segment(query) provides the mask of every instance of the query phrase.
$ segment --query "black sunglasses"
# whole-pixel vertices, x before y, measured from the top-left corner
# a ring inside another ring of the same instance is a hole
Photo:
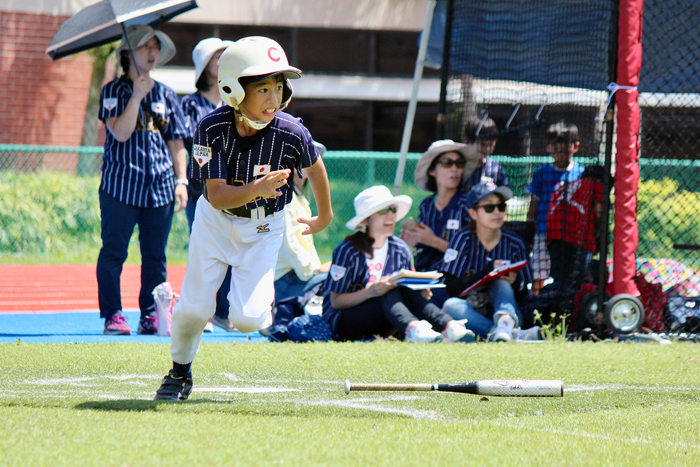
[[[446,158],[445,159],[441,159],[437,161],[442,167],[447,169],[453,167],[451,166],[456,165],[457,168],[462,169],[466,166],[466,161],[462,159],[455,160]]]
[[[487,204],[478,206],[474,209],[483,208],[486,213],[493,213],[496,207],[501,212],[505,212],[507,208],[507,206],[506,202],[502,202],[498,204]]]
[[[377,211],[376,213],[382,215],[386,215],[388,212],[397,213],[397,207],[395,206],[389,206],[389,207]]]

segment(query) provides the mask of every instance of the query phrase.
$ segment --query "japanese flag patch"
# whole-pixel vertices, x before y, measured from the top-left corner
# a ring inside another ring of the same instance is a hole
[[[103,106],[106,110],[110,111],[114,109],[117,105],[117,98],[105,98],[103,101]]]
[[[199,164],[200,168],[207,164],[212,158],[212,151],[210,147],[193,144],[193,157],[195,161]]]
[[[450,262],[456,259],[458,255],[458,251],[454,249],[448,248],[445,253],[444,256],[443,260],[445,263]]]
[[[160,103],[155,102],[151,103],[151,110],[156,113],[163,115],[165,114],[165,104],[161,103]]]
[[[347,268],[336,265],[332,265],[329,272],[333,280],[336,281],[344,277]]]
[[[253,176],[255,177],[265,175],[271,172],[271,165],[267,164],[268,165],[255,165],[253,171]]]
[[[449,219],[446,225],[446,229],[451,230],[459,230],[460,228],[460,220],[458,219]]]

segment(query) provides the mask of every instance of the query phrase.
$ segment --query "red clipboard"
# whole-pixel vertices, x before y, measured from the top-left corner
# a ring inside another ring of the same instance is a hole
[[[529,264],[529,261],[525,260],[502,266],[493,270],[477,282],[460,293],[459,297],[462,298],[472,291],[510,273],[519,271]]]

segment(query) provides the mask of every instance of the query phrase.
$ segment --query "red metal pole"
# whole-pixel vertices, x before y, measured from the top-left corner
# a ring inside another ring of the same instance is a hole
[[[637,197],[639,177],[639,157],[640,109],[638,101],[638,89],[619,89],[615,95],[617,108],[617,125],[614,228],[613,233],[613,295],[625,293],[637,296],[641,295],[633,281],[636,270],[635,258],[638,244]],[[643,0],[620,0],[618,46],[617,84],[623,86],[638,86],[642,60]]]

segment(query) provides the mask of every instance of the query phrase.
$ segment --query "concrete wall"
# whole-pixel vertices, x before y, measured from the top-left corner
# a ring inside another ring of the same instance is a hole
[[[362,29],[418,31],[422,29],[427,6],[427,0],[197,0],[198,8],[177,17],[172,21],[189,23],[234,24],[301,27],[317,27]],[[3,0],[2,10],[59,15],[72,15],[84,7],[97,2],[97,0]]]

